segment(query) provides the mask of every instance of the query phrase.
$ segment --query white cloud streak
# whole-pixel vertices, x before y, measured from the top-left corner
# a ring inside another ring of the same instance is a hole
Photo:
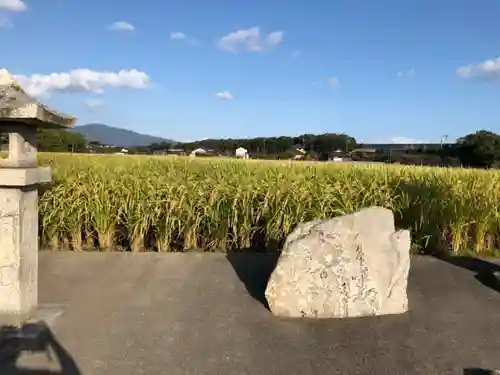
[[[500,58],[496,58],[477,63],[472,64],[458,68],[456,72],[457,76],[462,79],[467,80],[473,80],[496,81],[500,81]]]
[[[108,88],[145,89],[149,87],[150,79],[146,73],[135,69],[127,70],[121,70],[117,72],[101,71],[96,71],[88,69],[76,69],[68,72],[45,74],[34,74],[29,76],[23,75],[18,75],[14,76],[19,83],[28,94],[37,97],[48,95],[55,92],[75,93],[80,92],[90,92],[98,94],[102,94]]]
[[[2,17],[0,14],[0,28],[6,29],[10,29],[13,28],[13,24],[10,20],[10,19],[6,17]]]
[[[170,35],[170,40],[183,40],[187,38],[187,35],[182,32],[171,32]]]
[[[171,32],[170,35],[170,40],[173,41],[180,41],[187,42],[191,44],[198,44],[198,43],[197,39],[190,37],[184,33],[179,31],[175,32]]]
[[[123,21],[119,21],[115,22],[108,27],[109,30],[116,31],[133,31],[136,29],[135,26],[130,23]]]
[[[265,35],[261,35],[260,28],[258,27],[253,27],[248,29],[241,29],[230,33],[220,38],[217,42],[217,46],[224,51],[235,53],[242,52],[262,52],[274,48],[283,41],[284,35],[284,31],[275,31]]]
[[[104,101],[100,100],[93,99],[89,99],[86,103],[86,107],[90,110],[94,110],[104,106]]]
[[[2,9],[11,12],[22,12],[27,10],[27,6],[25,2],[22,0],[0,0],[0,9]]]
[[[327,83],[331,86],[338,86],[339,84],[339,78],[337,77],[331,77],[327,79]]]
[[[233,94],[228,91],[223,91],[215,94],[217,98],[218,98],[222,100],[232,100],[234,98]]]
[[[9,13],[18,13],[26,11],[28,9],[26,3],[22,0],[0,0],[0,29],[10,29],[14,27],[12,21],[10,20]]]
[[[414,68],[411,69],[403,71],[399,71],[397,74],[398,78],[411,78],[415,76],[416,72]]]

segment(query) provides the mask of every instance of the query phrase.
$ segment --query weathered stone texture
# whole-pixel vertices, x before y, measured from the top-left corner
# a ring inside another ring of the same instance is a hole
[[[393,212],[380,207],[371,207],[352,214],[326,220],[316,220],[299,225],[288,237],[275,269],[270,278],[265,293],[270,309],[275,315],[287,317],[340,318],[404,313],[408,310],[407,283],[410,265],[410,235],[407,230],[395,231]]]
[[[35,185],[21,189],[0,188],[0,320],[4,320],[11,316],[26,316],[36,307],[37,301],[38,241],[38,193]]]
[[[37,168],[37,159],[36,140],[37,128],[49,128],[72,127],[76,121],[74,117],[61,114],[43,105],[26,94],[19,84],[6,69],[0,69],[0,132],[9,133],[9,158],[0,158],[0,325],[19,325],[28,319],[38,305],[38,287],[37,283],[38,269],[38,199],[37,184],[50,182],[50,168]]]

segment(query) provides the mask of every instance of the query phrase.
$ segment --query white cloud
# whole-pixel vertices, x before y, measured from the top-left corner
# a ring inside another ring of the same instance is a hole
[[[205,140],[207,140],[210,138],[208,137],[203,137],[199,138],[193,139],[180,140],[179,143],[190,143],[197,142]]]
[[[222,100],[232,100],[234,98],[232,94],[228,91],[223,91],[215,94],[217,98],[221,99]]]
[[[115,31],[133,31],[136,29],[135,26],[127,22],[123,21],[119,21],[115,22],[109,26],[109,29]]]
[[[259,26],[247,29],[241,29],[230,33],[220,38],[217,43],[218,47],[226,51],[235,53],[244,51],[247,52],[261,52],[273,48],[282,42],[284,35],[283,31],[275,31],[265,35],[261,35]]]
[[[274,31],[276,32],[271,32],[266,38],[264,42],[264,45],[272,47],[277,45],[283,41],[284,32],[280,31]]]
[[[192,44],[196,44],[199,42],[194,38],[192,38],[186,35],[185,33],[177,31],[178,32],[171,32],[170,35],[170,40],[173,41],[182,41],[187,42]]]
[[[92,92],[98,94],[104,93],[105,89],[109,87],[116,88],[143,89],[148,88],[150,83],[150,77],[145,73],[136,69],[126,70],[120,70],[119,72],[95,71],[88,69],[77,69],[67,72],[46,74],[34,74],[30,76],[20,75],[15,76],[19,83],[28,94],[37,97],[49,94],[55,92]]]
[[[332,86],[337,86],[339,85],[339,81],[338,77],[331,77],[327,79],[327,83]]]
[[[170,40],[183,40],[187,38],[187,35],[182,32],[171,32],[170,35]]]
[[[13,25],[11,21],[6,17],[2,17],[0,14],[0,28],[8,29],[13,28]]]
[[[86,105],[89,110],[93,110],[101,107],[104,105],[104,101],[100,100],[93,99],[89,99],[88,101],[87,99]]]
[[[27,10],[27,6],[23,0],[0,0],[0,9],[3,9],[12,12],[21,12]]]
[[[416,139],[402,136],[394,136],[389,139],[390,142],[388,143],[401,144],[423,144],[430,143],[429,141]]]
[[[497,58],[484,61],[480,63],[472,64],[458,68],[456,72],[459,78],[466,79],[496,80],[500,80],[500,58]]]
[[[413,78],[411,77],[415,76],[416,72],[414,68],[404,71],[399,71],[397,74],[398,78]]]
[[[13,24],[10,19],[8,12],[22,12],[27,10],[26,3],[22,0],[0,0],[0,29],[8,29],[13,28]]]

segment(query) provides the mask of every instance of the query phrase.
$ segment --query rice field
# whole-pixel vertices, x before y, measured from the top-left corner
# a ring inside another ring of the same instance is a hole
[[[41,189],[40,205],[40,227],[41,247],[50,250],[151,251],[226,251],[248,249],[262,250],[277,248],[298,222],[331,217],[352,212],[371,205],[378,205],[394,210],[398,227],[411,229],[415,251],[429,253],[451,250],[456,253],[471,252],[492,256],[500,246],[500,172],[492,171],[403,166],[257,161],[222,159],[54,154],[40,154],[40,164],[52,166],[54,183]]]

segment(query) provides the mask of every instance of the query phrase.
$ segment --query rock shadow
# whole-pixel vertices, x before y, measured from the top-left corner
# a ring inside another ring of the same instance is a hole
[[[0,327],[0,374],[5,375],[82,375],[76,363],[68,351],[60,344],[46,324],[42,322],[26,324],[20,328],[5,326]],[[39,370],[17,367],[16,362],[23,352],[41,353],[46,353],[51,362],[55,360],[60,364],[61,371]]]
[[[269,306],[265,297],[265,290],[270,277],[275,268],[280,255],[279,252],[261,253],[238,251],[238,252],[229,252],[226,257],[240,280],[245,286],[247,291],[253,298],[261,303],[269,310]]]
[[[478,258],[470,256],[461,256],[441,255],[436,258],[453,265],[470,271],[476,274],[473,277],[485,286],[494,290],[500,293],[500,265]]]

